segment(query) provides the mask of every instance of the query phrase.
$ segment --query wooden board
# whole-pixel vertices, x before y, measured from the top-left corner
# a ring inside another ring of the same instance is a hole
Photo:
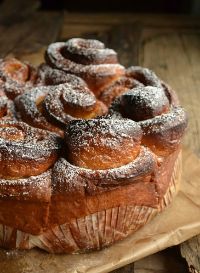
[[[184,258],[185,258],[188,263],[189,267],[191,273],[200,273],[200,236],[195,236],[195,237],[188,241],[184,242],[181,246],[181,253]]]
[[[186,263],[183,258],[181,258],[179,253],[178,248],[174,247],[175,248],[170,248],[164,251],[159,252],[153,255],[147,257],[139,261],[135,262],[134,267],[134,273],[174,273],[172,272],[181,273],[185,273],[189,272],[187,270]]]
[[[138,65],[146,66],[153,69],[163,80],[165,80],[177,91],[183,105],[187,109],[189,116],[189,129],[184,141],[187,146],[200,157],[200,114],[199,110],[200,104],[200,21],[198,17],[158,15],[116,14],[80,14],[56,12],[46,12],[37,10],[39,6],[38,1],[27,1],[21,0],[17,2],[10,0],[5,2],[1,8],[0,21],[0,57],[13,54],[23,60],[27,60],[37,64],[43,61],[43,54],[46,47],[49,43],[58,40],[65,40],[72,37],[76,37],[97,38],[105,42],[107,46],[116,49],[119,53],[119,59],[124,65],[129,66],[133,64]],[[179,254],[174,255],[174,247],[151,256],[135,263],[114,271],[116,273],[140,273],[161,272],[165,273],[170,272],[187,272],[187,268]],[[194,239],[184,244],[182,248],[183,253],[187,244],[190,246]],[[199,263],[200,253],[194,253],[195,260]],[[168,259],[174,259],[173,263],[168,265]],[[23,13],[19,12],[23,7]],[[198,241],[200,237],[196,237]]]

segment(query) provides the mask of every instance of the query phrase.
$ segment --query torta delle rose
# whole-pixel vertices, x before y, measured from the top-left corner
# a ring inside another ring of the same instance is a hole
[[[176,93],[151,70],[137,66],[126,68],[118,62],[117,53],[99,41],[75,38],[67,41],[50,44],[45,53],[46,62],[36,67],[13,58],[1,59],[0,64],[0,247],[7,249],[29,249],[37,247],[52,253],[77,253],[100,249],[126,237],[145,225],[150,219],[169,205],[178,191],[181,169],[181,141],[187,126],[187,118],[184,109],[180,106]]]

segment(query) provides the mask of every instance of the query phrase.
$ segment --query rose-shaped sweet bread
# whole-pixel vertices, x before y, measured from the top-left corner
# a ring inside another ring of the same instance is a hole
[[[73,75],[68,75],[72,77],[72,83],[66,83],[53,86],[42,86],[34,88],[30,91],[16,98],[15,103],[18,115],[22,120],[33,126],[55,132],[63,136],[63,129],[70,120],[82,118],[87,119],[102,115],[107,112],[107,108],[101,101],[97,100],[93,93],[92,93],[81,79],[76,82]],[[80,81],[82,85],[79,84]]]
[[[173,93],[171,93],[170,89],[159,87],[145,86],[147,87],[137,87],[123,94],[114,101],[110,108],[110,115],[114,118],[121,118],[119,117],[129,118],[139,123],[143,131],[142,143],[147,146],[158,155],[167,155],[176,150],[179,145],[187,125],[187,119],[186,114],[182,107],[178,106],[178,103]]]
[[[28,89],[33,86],[36,81],[37,77],[37,73],[36,69],[32,66],[26,63],[24,63],[20,61],[15,58],[9,58],[5,59],[1,59],[0,62],[0,79],[3,83],[3,89],[6,95],[11,99],[13,99],[19,95],[22,94]]]
[[[101,90],[101,94],[98,99],[102,100],[108,107],[112,103],[115,98],[121,95],[131,89],[136,88],[134,87],[151,86],[161,88],[168,90],[169,88],[165,83],[160,80],[154,72],[147,68],[145,68],[138,66],[132,66],[127,69],[126,70],[125,75],[114,81],[109,85],[109,84],[104,88]]]
[[[124,67],[118,64],[117,54],[114,50],[106,48],[102,42],[95,40],[75,38],[69,40],[66,42],[60,42],[54,43],[49,45],[46,52],[46,59],[47,63],[51,66],[62,70],[66,72],[74,74],[83,78],[94,93],[98,97],[100,88],[103,86],[116,79],[121,75],[124,74]]]
[[[37,247],[52,253],[76,253],[100,249],[126,237],[144,225],[154,216],[170,204],[177,191],[180,182],[181,150],[181,140],[187,124],[186,113],[180,106],[176,95],[170,87],[156,76],[151,70],[134,65],[126,70],[118,63],[116,51],[105,48],[104,43],[94,40],[72,39],[66,42],[50,44],[46,52],[46,64],[41,64],[36,70],[29,65],[14,59],[0,60],[0,247],[12,249],[29,249]]]
[[[0,122],[0,223],[9,227],[33,234],[38,234],[46,227],[48,218],[50,197],[51,197],[51,168],[58,158],[61,148],[61,139],[56,135],[44,130],[33,128],[22,122],[10,121],[5,120]]]
[[[177,158],[178,151],[159,166],[156,156],[147,148],[141,145],[142,131],[140,127],[136,122],[126,119],[115,120],[99,119],[70,121],[65,132],[65,146],[62,157],[57,161],[52,170],[52,193],[48,224],[46,229],[42,234],[29,237],[22,235],[24,239],[18,242],[18,246],[22,248],[30,248],[36,246],[51,252],[62,253],[81,252],[93,249],[99,249],[127,236],[149,221],[156,213],[167,205],[176,191],[177,175],[174,165]],[[161,184],[158,194],[159,183]]]

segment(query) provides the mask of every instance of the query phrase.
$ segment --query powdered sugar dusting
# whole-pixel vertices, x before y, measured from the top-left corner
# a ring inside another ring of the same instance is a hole
[[[66,133],[66,139],[70,142],[70,146],[73,150],[73,147],[77,149],[77,148],[86,147],[92,145],[98,146],[102,144],[104,146],[111,147],[115,149],[117,144],[118,144],[125,138],[131,139],[133,137],[140,138],[141,134],[141,130],[139,126],[134,122],[130,120],[126,119],[122,120],[108,119],[99,118],[101,119],[87,120],[73,121],[68,125]]]
[[[96,64],[103,63],[108,62],[106,63],[113,62],[117,63],[117,54],[114,50],[106,48],[105,49],[105,45],[101,42],[97,40],[74,38],[69,40],[65,43],[64,53],[68,53],[72,54],[73,58],[77,57],[80,62],[83,62],[87,64],[92,64],[92,63]]]
[[[70,84],[75,88],[85,88],[87,85],[83,79],[72,74],[68,74],[61,70],[55,69],[54,69],[46,64],[41,64],[38,69],[38,79],[37,84],[42,85],[57,85],[62,83],[66,83]]]
[[[34,156],[39,156],[43,153],[45,156],[45,153],[52,149],[59,149],[60,147],[60,139],[56,135],[43,130],[37,129],[34,128],[29,126],[24,123],[15,121],[1,121],[0,124],[0,137],[1,137],[1,131],[6,132],[7,130],[8,134],[12,133],[12,129],[13,130],[20,133],[20,140],[18,139],[12,139],[11,142],[14,141],[18,142],[17,143],[13,143],[13,145],[19,146],[23,145],[24,146],[20,148],[33,148],[37,149],[37,155]],[[0,139],[1,143],[5,142],[10,143],[5,138],[0,138]],[[21,139],[22,141],[23,139],[23,143],[19,143]]]
[[[108,106],[113,102],[115,98],[121,95],[127,91],[128,90],[134,88],[138,86],[143,86],[143,84],[136,80],[130,77],[123,76],[118,79],[110,84],[106,85],[106,87],[101,90],[101,94],[99,98],[101,100]]]
[[[2,79],[4,83],[3,88],[6,94],[10,99],[14,99],[17,96],[25,92],[26,91],[35,84],[37,78],[37,74],[36,69],[32,66],[26,63],[24,63],[14,58],[9,58],[0,61],[0,79]]]
[[[15,59],[7,60],[0,60],[0,194],[2,200],[24,201],[24,207],[29,202],[36,205],[41,202],[49,209],[54,194],[61,193],[71,193],[73,198],[87,199],[87,195],[97,195],[102,192],[112,190],[122,186],[140,181],[145,188],[147,183],[156,183],[151,180],[157,170],[157,157],[154,153],[150,142],[152,141],[154,146],[161,142],[169,154],[170,150],[167,146],[179,144],[187,124],[186,114],[182,108],[177,106],[176,98],[165,84],[149,69],[136,66],[130,67],[125,71],[124,67],[118,63],[116,51],[106,48],[100,41],[75,38],[63,43],[54,43],[49,46],[46,52],[46,59],[49,65],[41,64],[37,70],[29,64],[23,63]],[[102,91],[101,99],[109,105],[114,98],[120,95],[111,106],[109,115],[103,118],[90,119],[97,116],[98,108],[106,107],[96,99]],[[79,164],[69,156],[74,155],[86,155],[89,163],[87,166]],[[46,129],[42,130],[33,128],[22,122],[11,120],[15,118],[15,105],[17,110],[17,118],[33,126]],[[141,117],[135,122],[133,116],[127,116],[125,111],[132,113],[131,108]],[[52,131],[63,136],[63,129],[66,128],[65,145],[59,136],[48,131]],[[117,165],[102,167],[103,161],[107,163],[111,159]],[[57,227],[52,231],[56,234],[53,239],[56,247],[57,234],[60,234]],[[81,221],[74,220],[77,226],[80,225],[78,232],[81,232]],[[94,231],[98,224],[95,219],[92,223]],[[84,118],[90,118],[88,121],[81,119],[80,113],[85,114]],[[99,159],[100,163],[95,170],[90,161],[97,165]],[[22,221],[26,220],[25,216],[18,214]],[[84,113],[90,111],[95,114],[90,116]],[[10,99],[17,97],[14,104]],[[96,237],[98,245],[101,237]],[[121,216],[127,212],[122,209]],[[123,158],[127,159],[126,163],[122,162]],[[95,94],[90,92],[90,88]],[[90,235],[90,230],[86,232]]]
[[[76,81],[74,86],[69,83],[65,83],[53,86],[43,86],[37,87],[26,93],[16,98],[15,102],[17,110],[20,115],[21,119],[26,122],[33,126],[59,133],[61,135],[62,129],[71,119],[77,118],[74,111],[78,110],[79,112],[84,111],[92,111],[94,108],[93,115],[94,116],[101,112],[101,107],[103,110],[103,105],[97,103],[97,101],[93,93],[86,86],[77,86]],[[73,111],[69,112],[71,108]]]
[[[164,85],[162,81],[159,79],[155,73],[147,68],[145,68],[138,66],[132,66],[127,69],[126,70],[125,75],[121,76],[116,80],[112,81],[112,82],[107,84],[101,91],[101,95],[100,98],[106,105],[110,105],[114,100],[117,97],[121,95],[131,89],[144,86],[149,86],[156,87],[160,89],[164,92],[166,92],[166,85]]]
[[[68,191],[72,193],[73,191],[77,191],[78,188],[83,186],[87,187],[85,181],[84,183],[80,175],[81,168],[74,166],[76,165],[71,165],[66,159],[62,158],[60,158],[55,164],[53,169],[52,184],[53,189],[53,193],[59,192],[63,192]]]
[[[0,97],[0,118],[4,116],[5,116],[5,115],[7,111],[7,98],[5,96],[1,96],[3,97]]]
[[[169,103],[168,98],[167,98],[163,89],[149,86],[145,86],[147,87],[137,87],[127,92],[121,96],[120,101],[122,109],[124,109],[124,112],[127,117],[131,118],[136,121],[152,118],[157,115],[161,114],[169,110]]]
[[[161,81],[154,72],[147,68],[145,68],[138,66],[130,66],[126,71],[126,76],[129,77],[133,78],[137,80],[146,86],[152,86],[162,88],[162,83]]]
[[[51,183],[52,171],[51,169],[47,171],[39,175],[35,176],[31,176],[27,178],[13,179],[0,179],[0,196],[1,198],[5,198],[7,199],[8,197],[13,200],[14,199],[27,201],[34,200],[39,200],[43,199],[45,202],[44,198],[50,198],[47,196],[51,194],[47,192],[50,190]],[[48,201],[50,200],[45,200]]]
[[[173,133],[176,127],[183,127],[184,130],[188,122],[187,121],[186,114],[183,108],[181,107],[173,107],[170,112],[157,116],[152,119],[150,119],[143,121],[140,122],[141,127],[144,129],[146,134],[153,133],[163,133],[169,130]],[[177,137],[180,138],[180,137],[181,136]]]
[[[61,142],[60,138],[53,134],[43,130],[33,128],[29,126],[24,123],[12,121],[0,121],[0,176],[2,177],[9,176],[13,177],[20,176],[27,176],[27,172],[32,172],[37,173],[37,166],[39,166],[39,173],[42,166],[36,164],[47,162],[50,166],[56,159],[60,149],[61,149]],[[32,169],[27,168],[31,163]],[[18,166],[19,169],[16,169],[15,165]],[[44,163],[44,168],[47,168],[45,164]]]
[[[76,191],[80,189],[80,187],[84,188],[88,193],[93,194],[103,187],[105,186],[108,191],[110,186],[111,188],[129,183],[133,183],[133,181],[144,175],[150,174],[153,172],[155,165],[155,160],[154,156],[151,151],[147,148],[142,147],[140,153],[136,159],[128,164],[121,166],[117,168],[112,168],[108,170],[94,170],[83,168],[73,165],[63,158],[59,159],[55,165],[53,170],[54,178],[54,191],[67,191],[71,192]],[[92,187],[91,182],[93,185]]]
[[[79,108],[83,110],[92,107],[94,107],[96,103],[96,99],[94,95],[87,87],[83,88],[79,88],[77,89],[72,86],[68,84],[59,84],[61,85],[57,85],[55,89],[48,93],[48,94],[44,100],[44,106],[49,115],[55,119],[58,120],[64,124],[65,124],[70,120],[74,118],[70,115],[71,114],[66,113],[67,107],[75,107],[75,109]]]
[[[51,89],[51,87],[43,86],[39,87],[37,87],[33,89],[29,92],[27,92],[20,96],[15,99],[15,104],[17,109],[18,117],[22,120],[35,127],[55,132],[61,135],[62,135],[62,130],[61,130],[56,126],[50,123],[47,119],[43,114],[38,108],[38,102],[42,102],[43,101],[45,97]]]
[[[0,96],[0,119],[15,119],[15,111],[13,102],[10,100],[5,96]]]
[[[169,153],[175,149],[180,142],[185,130],[187,126],[187,119],[185,111],[180,107],[174,106],[174,102],[168,99],[168,96],[166,96],[166,90],[149,86],[147,87],[136,88],[124,94],[116,99],[111,106],[110,111],[108,117],[111,118],[117,119],[125,117],[129,114],[129,118],[136,120],[140,125],[143,131],[143,135],[142,142],[149,146],[154,152],[158,152],[163,154],[164,152]],[[151,92],[144,92],[148,90]],[[155,91],[151,93],[152,89]],[[151,114],[149,116],[149,109]]]
[[[73,60],[66,58],[65,57],[62,53],[66,48],[66,43],[62,42],[58,42],[52,44],[48,47],[46,56],[47,58],[47,62],[51,65],[66,72],[72,73],[74,74],[83,77],[87,82],[87,79],[97,78],[101,79],[102,78],[114,76],[119,73],[122,74],[124,73],[124,67],[118,64],[112,63],[94,64],[90,64],[84,65],[80,63],[74,62]]]

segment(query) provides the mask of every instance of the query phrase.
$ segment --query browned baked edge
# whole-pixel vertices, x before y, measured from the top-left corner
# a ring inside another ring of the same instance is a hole
[[[0,246],[4,248],[29,249],[36,247],[38,247],[52,253],[75,253],[86,252],[95,249],[100,249],[124,238],[133,233],[152,219],[156,215],[164,209],[171,203],[179,188],[181,176],[181,168],[182,156],[180,151],[178,156],[174,165],[174,169],[168,189],[157,208],[154,208],[146,206],[121,206],[108,209],[92,214],[86,216],[78,219],[74,219],[70,222],[62,225],[60,225],[48,230],[40,235],[32,235],[4,225],[0,225]]]

